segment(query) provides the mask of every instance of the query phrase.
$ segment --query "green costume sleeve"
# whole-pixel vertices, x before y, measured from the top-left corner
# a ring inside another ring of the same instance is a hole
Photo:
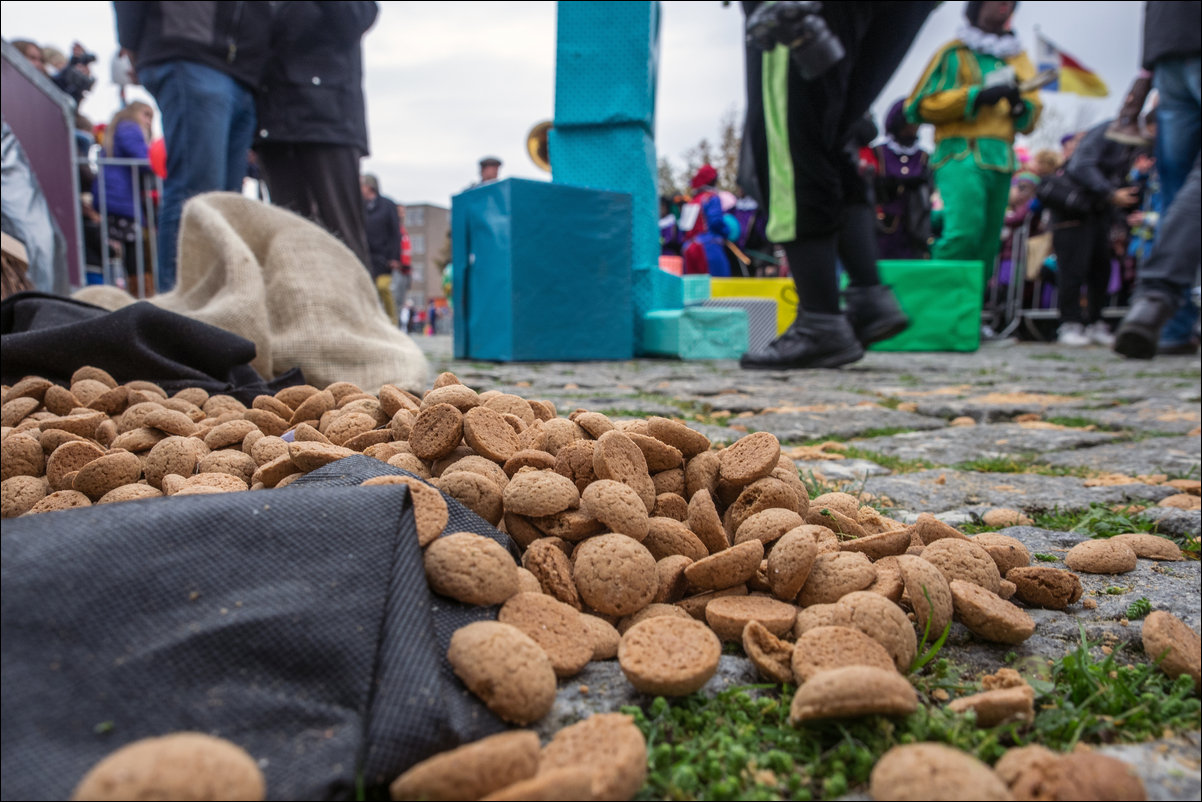
[[[963,120],[973,120],[975,116],[976,97],[980,90],[979,86],[973,85],[967,86],[957,85],[961,65],[957,47],[948,47],[934,57],[906,103],[906,116],[911,122],[937,124]]]

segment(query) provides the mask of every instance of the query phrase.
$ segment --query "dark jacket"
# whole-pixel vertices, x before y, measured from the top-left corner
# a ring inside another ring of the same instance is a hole
[[[315,2],[311,0],[290,0],[277,5],[272,23],[272,52],[257,101],[258,127],[255,144],[294,143],[346,145],[357,147],[362,157],[369,154],[364,95],[361,38],[374,22],[378,12],[376,2]]]
[[[1171,58],[1196,57],[1202,54],[1202,0],[1191,0],[1187,2],[1176,0],[1147,2],[1145,10],[1143,52],[1142,61],[1145,68],[1152,69],[1158,61]]]
[[[1107,120],[1087,132],[1080,142],[1066,166],[1066,171],[1073,180],[1100,198],[1107,198],[1123,184],[1130,165],[1133,148],[1106,138],[1106,130],[1111,121]]]
[[[271,6],[266,0],[223,2],[212,0],[165,0],[161,2],[114,2],[119,45],[135,53],[135,68],[178,60],[198,62],[228,74],[253,91],[258,87],[269,53]]]
[[[390,275],[391,269],[388,263],[400,261],[400,224],[396,205],[390,198],[378,196],[373,201],[365,201],[365,226],[371,262],[370,268],[373,276]]]

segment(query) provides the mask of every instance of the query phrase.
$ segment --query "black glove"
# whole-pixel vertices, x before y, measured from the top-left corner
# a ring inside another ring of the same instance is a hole
[[[1002,99],[1009,99],[1012,108],[1021,103],[1021,95],[1016,84],[1003,84],[983,88],[977,95],[973,111],[979,110],[982,106],[995,105]]]

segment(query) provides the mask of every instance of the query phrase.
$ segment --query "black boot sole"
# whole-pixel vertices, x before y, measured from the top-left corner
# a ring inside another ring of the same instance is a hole
[[[863,358],[864,354],[863,348],[857,343],[854,347],[850,346],[838,352],[824,355],[815,359],[797,360],[782,360],[773,362],[757,361],[749,358],[752,354],[745,354],[740,359],[740,366],[745,369],[758,370],[780,370],[801,369],[834,368],[857,361]]]
[[[1114,347],[1114,351],[1126,357],[1134,359],[1150,360],[1157,354],[1157,335],[1150,336],[1145,332],[1133,328],[1120,328],[1116,336]]]
[[[857,338],[863,348],[867,348],[871,345],[898,335],[907,329],[910,324],[908,318],[903,317],[880,322],[863,332],[857,332]]]

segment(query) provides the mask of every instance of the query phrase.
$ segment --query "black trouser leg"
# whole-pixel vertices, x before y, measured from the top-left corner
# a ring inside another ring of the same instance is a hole
[[[1091,249],[1092,258],[1088,266],[1086,294],[1087,298],[1086,316],[1084,322],[1088,325],[1101,320],[1101,311],[1106,305],[1108,294],[1108,287],[1112,270],[1113,252],[1110,241],[1110,226],[1107,220],[1099,220],[1094,223],[1092,232],[1093,238]]]
[[[783,245],[798,295],[798,316],[800,320],[803,311],[824,314],[839,314],[839,293],[836,273],[837,253],[837,236],[832,234],[827,236],[794,241]]]
[[[851,286],[864,287],[879,284],[880,280],[877,265],[876,217],[873,208],[865,203],[847,207],[845,221],[839,235],[838,246],[838,254],[844,268],[847,272]]]
[[[1053,246],[1057,257],[1058,273],[1058,306],[1061,323],[1078,323],[1082,321],[1080,298],[1081,287],[1089,270],[1094,240],[1091,221],[1084,220],[1053,230]]]

